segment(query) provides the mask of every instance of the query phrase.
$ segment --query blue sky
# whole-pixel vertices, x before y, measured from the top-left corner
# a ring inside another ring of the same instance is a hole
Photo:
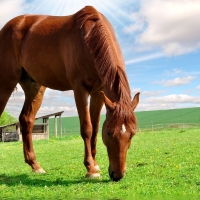
[[[199,68],[200,59],[200,0],[139,0],[135,1],[131,0],[73,0],[9,0],[0,0],[0,29],[10,19],[21,14],[67,15],[72,14],[87,5],[92,5],[109,19],[114,28],[123,53],[126,65],[126,69],[133,97],[136,92],[141,91],[140,104],[135,111],[196,107],[200,107],[200,66]],[[43,103],[39,112],[38,116],[64,110],[64,116],[78,115],[77,114],[72,91],[64,92],[55,91],[48,89],[45,94]],[[18,90],[12,94],[5,109],[16,117],[19,115],[24,99],[23,90],[18,85]]]

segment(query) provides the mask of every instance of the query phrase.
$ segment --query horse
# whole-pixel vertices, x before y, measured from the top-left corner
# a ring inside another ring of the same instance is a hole
[[[0,114],[2,113],[11,94],[18,83],[21,85],[25,95],[25,101],[21,112],[19,116],[19,120],[21,127],[23,146],[23,150],[25,162],[31,167],[33,172],[42,173],[46,173],[42,167],[37,162],[32,142],[32,130],[36,114],[40,107],[46,87],[56,90],[64,91],[73,90],[80,123],[80,131],[84,144],[84,164],[87,171],[85,177],[90,178],[100,177],[100,168],[95,158],[96,154],[96,144],[101,110],[104,103],[106,108],[106,118],[103,124],[102,133],[102,139],[107,149],[109,161],[108,173],[112,181],[119,181],[124,175],[126,171],[126,155],[131,143],[132,138],[136,132],[137,120],[135,116],[134,111],[139,101],[139,93],[136,94],[133,99],[125,70],[125,64],[121,50],[117,40],[112,26],[106,17],[91,6],[86,6],[74,14],[67,16],[25,15],[18,16],[12,19],[4,25],[0,32]],[[87,102],[90,96],[90,103]]]

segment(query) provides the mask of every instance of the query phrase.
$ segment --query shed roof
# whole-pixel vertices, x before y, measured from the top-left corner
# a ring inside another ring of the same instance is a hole
[[[45,117],[45,119],[50,117],[53,116],[58,117],[56,116],[61,116],[64,111],[60,111],[62,112],[53,113],[48,115],[42,116],[35,118],[35,120],[43,118],[44,119]],[[9,124],[2,126],[0,126],[0,128],[4,128],[10,126],[18,125],[20,123],[18,122],[14,122],[16,123]]]
[[[19,124],[19,122],[16,122],[14,123],[1,126],[0,127],[0,128],[4,128],[9,126],[13,126]]]
[[[61,116],[64,111],[60,111],[62,112],[53,113],[48,115],[42,116],[35,118],[35,120],[42,118],[48,118],[52,116],[58,117],[56,116]]]

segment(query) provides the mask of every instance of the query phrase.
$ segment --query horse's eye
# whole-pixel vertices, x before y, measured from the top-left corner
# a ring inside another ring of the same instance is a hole
[[[111,133],[109,132],[107,132],[108,136],[111,136]]]

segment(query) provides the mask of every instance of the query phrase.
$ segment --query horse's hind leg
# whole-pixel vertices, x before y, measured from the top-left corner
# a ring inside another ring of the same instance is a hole
[[[43,96],[44,93],[46,88],[32,81],[28,75],[23,75],[19,83],[22,87],[25,93],[25,100],[24,105],[19,118],[20,123],[22,130],[21,129],[23,142],[23,147],[25,162],[31,166],[33,172],[45,173],[45,172],[42,168],[37,162],[33,147],[32,140],[32,127],[33,129],[36,114],[42,102]]]
[[[10,96],[14,90],[19,80],[21,75],[21,71],[20,69],[16,67],[16,70],[15,67],[7,67],[6,63],[2,63],[1,60],[1,56],[0,59],[0,117],[2,113],[3,112],[7,102]]]
[[[0,80],[0,117],[3,112],[7,102],[10,96],[14,90],[15,87],[17,83],[16,81],[16,84],[11,84],[7,83],[9,84],[5,86],[5,81],[3,84]]]
[[[4,35],[1,29],[0,36],[0,117],[2,113],[10,96],[14,90],[14,89],[19,81],[22,73],[22,69],[17,62],[16,59],[15,55],[13,51],[12,44],[13,39],[6,40],[10,37],[8,35]]]

